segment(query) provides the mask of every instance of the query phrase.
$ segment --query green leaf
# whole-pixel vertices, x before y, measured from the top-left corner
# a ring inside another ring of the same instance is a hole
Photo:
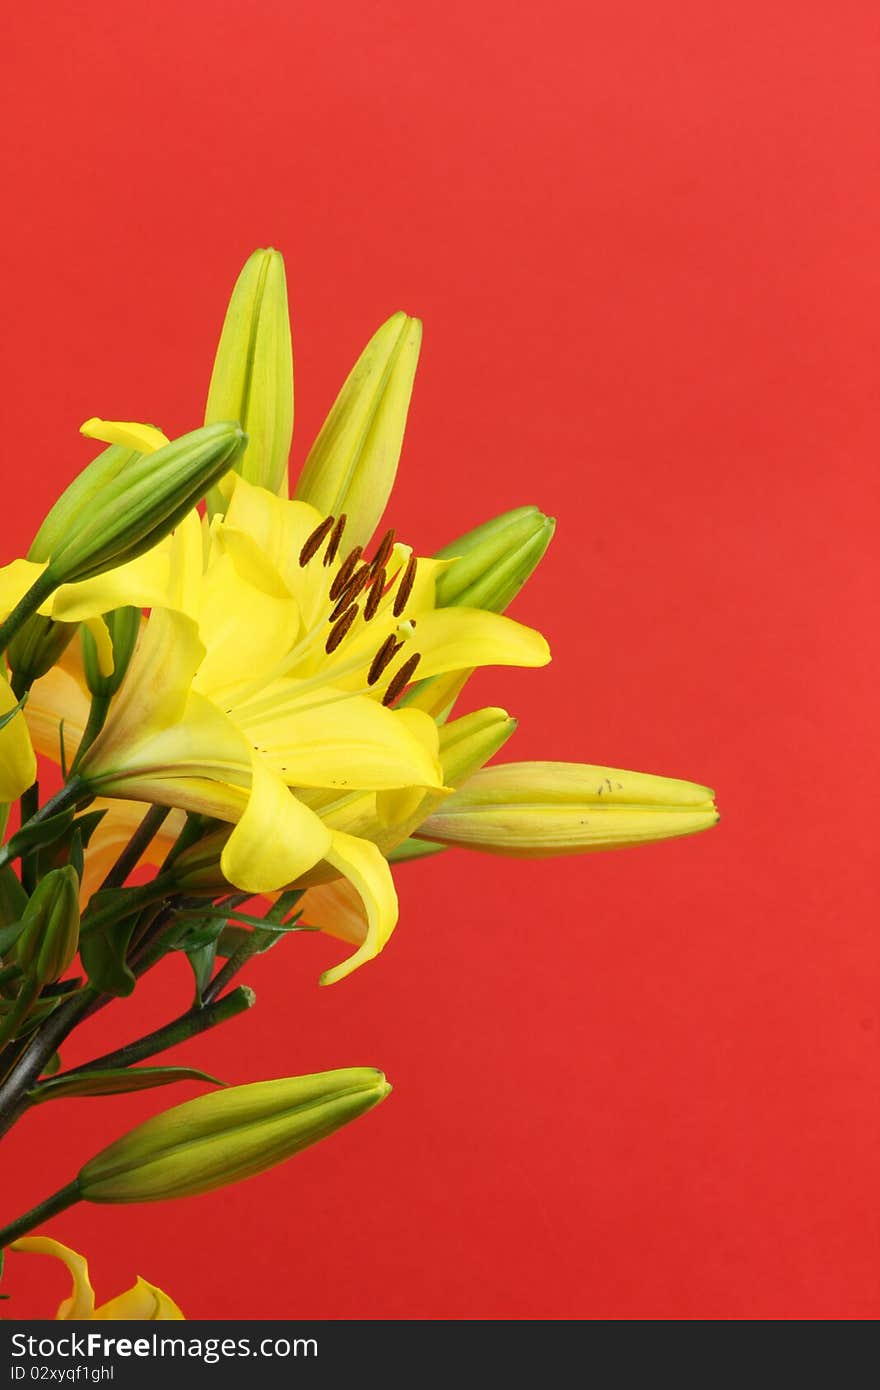
[[[54,1052],[43,1069],[42,1076],[48,1078],[54,1076],[60,1070],[61,1064],[61,1057],[59,1052]]]
[[[139,914],[133,914],[121,920],[100,924],[87,934],[83,933],[80,939],[80,957],[90,983],[103,992],[119,997],[127,997],[135,989],[136,979],[126,962],[126,954]]]
[[[0,717],[0,731],[2,731],[23,708],[27,702],[28,692],[27,691],[15,705]]]
[[[217,943],[216,939],[190,949],[186,953],[194,974],[196,983],[195,1006],[201,1005],[204,992],[211,979],[217,955]]]
[[[199,1080],[221,1087],[227,1085],[223,1081],[199,1069],[183,1066],[160,1066],[111,1069],[78,1072],[41,1081],[28,1095],[32,1103],[38,1104],[55,1098],[111,1095],[152,1088],[180,1081]]]
[[[74,810],[67,810],[32,824],[25,825],[11,837],[8,846],[10,857],[15,857],[23,853],[52,844],[70,827],[74,817]]]

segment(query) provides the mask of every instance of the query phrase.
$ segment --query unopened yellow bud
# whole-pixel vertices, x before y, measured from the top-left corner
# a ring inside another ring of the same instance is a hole
[[[437,606],[460,606],[485,609],[499,613],[503,613],[536,567],[547,550],[555,529],[555,519],[546,516],[534,506],[526,506],[502,514],[467,533],[438,552],[437,558],[450,561],[449,567],[438,573],[436,585]]]
[[[322,515],[347,515],[346,544],[367,544],[385,508],[396,476],[421,342],[422,328],[420,321],[400,312],[391,317],[372,337],[347,378],[307,458],[293,495],[313,505]]]
[[[284,262],[279,252],[262,248],[252,254],[239,275],[229,304],[215,360],[206,407],[205,425],[237,418],[249,437],[236,462],[234,469],[248,481],[285,498],[288,494],[287,471],[294,417],[292,348]],[[225,510],[226,500],[223,490],[215,487],[208,499],[209,512]]]
[[[580,853],[671,838],[709,829],[718,819],[711,789],[671,778],[584,764],[537,762],[492,766],[477,772],[413,833],[429,841],[517,857],[540,857]]]

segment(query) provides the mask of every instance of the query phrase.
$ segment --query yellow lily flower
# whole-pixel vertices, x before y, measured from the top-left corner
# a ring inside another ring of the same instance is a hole
[[[88,1265],[84,1257],[55,1239],[42,1236],[28,1236],[15,1241],[9,1248],[14,1251],[48,1255],[58,1259],[67,1267],[72,1279],[71,1295],[61,1302],[55,1320],[185,1320],[184,1315],[176,1303],[160,1289],[139,1276],[134,1286],[96,1308],[94,1291],[89,1278]]]
[[[493,612],[435,605],[435,577],[441,562],[418,559],[388,533],[369,560],[342,545],[345,521],[322,517],[310,504],[280,498],[237,477],[225,516],[207,524],[192,512],[177,529],[149,579],[164,585],[138,643],[103,730],[78,766],[79,774],[99,796],[162,804],[224,820],[234,827],[222,850],[221,867],[228,881],[248,893],[263,893],[315,879],[348,878],[364,902],[369,931],[356,956],[322,976],[324,983],[341,978],[383,948],[397,920],[397,899],[382,848],[405,836],[445,791],[436,721],[422,710],[393,707],[416,673],[427,678],[487,664],[543,666],[550,655],[541,635]],[[61,669],[33,685],[28,719],[43,747],[60,711],[54,701],[70,698],[70,672]],[[106,608],[144,600],[140,574],[107,576]],[[66,613],[101,600],[92,592],[65,596]],[[334,814],[352,799],[368,802],[368,815]],[[117,442],[117,426],[102,426],[104,440]]]

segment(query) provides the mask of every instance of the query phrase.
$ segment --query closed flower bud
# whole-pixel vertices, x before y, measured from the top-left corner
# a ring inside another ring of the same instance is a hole
[[[163,539],[216,481],[231,468],[246,438],[237,423],[223,422],[196,430],[148,454],[132,454],[126,464],[112,477],[108,477],[76,524],[64,530],[53,544],[41,586],[50,592],[52,586],[93,577],[139,556]]]
[[[267,1170],[352,1121],[384,1099],[391,1089],[381,1072],[371,1068],[354,1068],[230,1087],[174,1107],[140,1125],[100,1153],[83,1167],[76,1181],[78,1197],[98,1204],[157,1201],[203,1193]]]
[[[502,709],[490,706],[439,726],[439,752],[445,786],[455,787],[482,767],[510,738],[517,728],[517,721]]]
[[[477,772],[413,833],[429,841],[517,857],[541,857],[579,853],[671,838],[708,829],[719,819],[711,791],[703,786],[664,777],[584,764],[539,762],[492,766]]]
[[[205,425],[237,418],[248,435],[248,443],[236,459],[235,470],[248,481],[285,498],[288,494],[287,469],[292,435],[294,411],[292,349],[284,261],[279,252],[262,248],[252,254],[239,275],[229,304],[215,360],[206,407]],[[226,509],[223,489],[215,488],[208,498],[209,512]]]
[[[126,672],[137,641],[141,622],[141,611],[133,607],[123,607],[108,613],[105,618],[112,648],[113,670],[109,675],[103,673],[99,650],[92,633],[85,625],[82,629],[82,647],[84,674],[89,691],[94,696],[109,699],[116,693]]]
[[[555,521],[533,506],[525,506],[502,514],[470,531],[438,552],[437,558],[451,561],[449,567],[438,574],[436,588],[438,606],[458,606],[487,609],[501,614],[505,610],[537,566],[550,544],[555,528]]]
[[[40,987],[58,980],[64,973],[77,953],[79,938],[79,879],[75,869],[69,865],[48,872],[38,884],[23,913],[24,928],[16,943],[16,961],[26,976]]]
[[[386,506],[396,476],[422,337],[421,322],[399,311],[383,324],[370,340],[346,380],[306,460],[295,489],[295,497],[314,506],[322,515],[347,516],[346,543],[364,545],[369,541]]]
[[[215,896],[229,890],[229,884],[220,867],[221,856],[231,833],[229,826],[206,836],[176,854],[169,865],[169,872],[173,872],[176,891],[189,896]]]

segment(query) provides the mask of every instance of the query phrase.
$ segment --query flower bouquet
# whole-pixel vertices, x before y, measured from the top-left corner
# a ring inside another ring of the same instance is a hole
[[[260,249],[248,259],[232,293],[214,365],[203,426],[171,441],[154,425],[90,418],[81,432],[105,446],[52,506],[25,556],[0,569],[0,815],[6,836],[0,852],[0,1133],[57,1098],[105,1096],[196,1080],[208,1089],[197,1099],[161,1111],[96,1154],[70,1155],[70,1180],[26,1214],[7,1213],[0,1248],[59,1257],[74,1285],[59,1318],[181,1318],[179,1305],[146,1280],[97,1309],[84,1258],[37,1230],[72,1203],[167,1202],[239,1181],[287,1159],[374,1108],[391,1090],[382,1074],[364,1066],[226,1087],[209,1072],[155,1061],[169,1048],[251,1009],[255,994],[235,979],[254,955],[285,946],[295,932],[320,930],[347,944],[350,952],[320,978],[334,986],[380,955],[398,923],[394,869],[456,846],[497,855],[542,856],[578,853],[692,834],[717,821],[712,791],[689,782],[579,763],[493,761],[517,726],[501,706],[461,710],[468,678],[478,667],[541,667],[550,660],[546,640],[505,613],[547,550],[555,523],[530,505],[496,516],[425,558],[381,523],[395,481],[420,346],[420,322],[399,312],[378,329],[352,368],[294,483],[287,483],[293,418],[292,354],[284,265],[278,252]],[[185,954],[195,979],[193,1007],[146,1036],[71,1068],[63,1061],[65,1042],[82,1021],[126,999],[173,952]]]

